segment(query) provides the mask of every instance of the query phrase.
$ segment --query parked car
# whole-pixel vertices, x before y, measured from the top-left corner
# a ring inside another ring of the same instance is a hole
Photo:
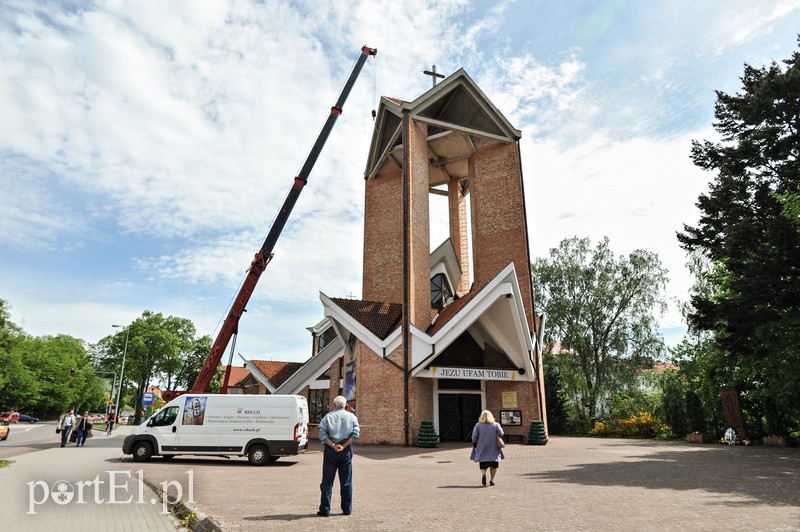
[[[0,421],[6,421],[10,423],[17,423],[19,420],[20,413],[12,411],[7,411],[0,414]]]
[[[33,416],[24,414],[20,414],[19,417],[18,421],[24,423],[35,423],[39,421],[39,418],[37,418]]]
[[[0,420],[0,440],[6,440],[8,437],[10,431],[9,422],[4,420]]]

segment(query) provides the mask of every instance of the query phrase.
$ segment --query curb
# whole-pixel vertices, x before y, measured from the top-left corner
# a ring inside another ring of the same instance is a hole
[[[151,488],[163,503],[165,498],[171,512],[176,520],[176,528],[179,530],[191,530],[195,532],[225,532],[218,524],[205,514],[188,506],[181,500],[179,500],[173,503],[168,496],[164,494],[160,486],[144,478],[144,483]]]

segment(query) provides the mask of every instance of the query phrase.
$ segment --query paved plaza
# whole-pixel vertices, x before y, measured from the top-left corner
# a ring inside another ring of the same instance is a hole
[[[800,531],[800,450],[634,440],[552,437],[546,446],[509,445],[494,487],[481,487],[478,466],[470,461],[468,444],[442,444],[434,449],[356,445],[354,464],[354,510],[351,516],[341,516],[335,487],[331,517],[316,517],[322,457],[316,440],[308,453],[263,467],[252,467],[243,459],[181,457],[140,464],[121,454],[122,437],[132,429],[122,426],[112,437],[96,436],[83,448],[59,448],[57,441],[37,445],[35,452],[12,457],[13,464],[0,470],[0,496],[4,502],[3,530],[65,531],[172,530],[183,528],[177,519],[163,512],[162,502],[149,486],[166,486],[173,498],[180,488],[182,504],[206,523],[227,531],[288,530],[364,531],[481,530],[612,531],[733,530]],[[54,504],[54,481],[68,481],[74,497],[67,504]],[[111,483],[116,484],[116,503],[109,502]],[[83,503],[78,500],[78,485],[83,482]],[[96,478],[105,484],[86,484]]]
[[[322,459],[317,443],[309,453],[260,468],[249,466],[245,460],[178,458],[168,461],[156,460],[143,466],[125,459],[118,465],[134,471],[142,469],[151,483],[181,480],[185,499],[188,492],[188,471],[192,471],[193,508],[226,530],[485,530],[492,527],[507,530],[781,530],[800,530],[800,451],[796,449],[745,447],[636,440],[552,437],[546,446],[509,445],[494,487],[481,487],[478,466],[468,460],[470,449],[467,444],[442,444],[435,449],[370,446],[356,446],[354,464],[354,511],[349,517],[338,513],[338,490],[335,486],[331,517],[316,517]]]

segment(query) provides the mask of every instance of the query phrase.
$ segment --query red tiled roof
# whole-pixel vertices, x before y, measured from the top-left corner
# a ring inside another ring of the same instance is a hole
[[[247,368],[239,366],[230,366],[230,371],[228,381],[228,386],[235,386],[251,373]]]
[[[303,365],[303,363],[297,362],[274,361],[250,360],[276,387],[281,385]]]
[[[386,338],[398,325],[402,316],[402,305],[395,303],[388,303],[360,300],[340,298],[330,298],[334,303],[351,316],[357,320],[376,336],[382,340]]]

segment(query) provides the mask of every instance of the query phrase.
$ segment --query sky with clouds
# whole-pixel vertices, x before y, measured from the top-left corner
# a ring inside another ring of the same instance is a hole
[[[744,63],[758,66],[788,58],[797,46],[800,6],[796,1],[538,1],[394,0],[328,1],[49,1],[5,0],[0,8],[0,297],[10,303],[12,320],[32,335],[71,334],[91,344],[114,332],[111,324],[128,324],[147,310],[192,319],[200,333],[215,336],[249,266],[365,43],[380,52],[366,64],[316,165],[242,319],[236,349],[244,358],[301,361],[310,356],[310,327],[323,318],[319,292],[335,297],[360,296],[363,223],[363,175],[373,125],[371,114],[381,95],[413,100],[432,86],[422,71],[434,65],[446,75],[463,67],[522,135],[521,145],[532,258],[545,257],[562,239],[576,235],[596,242],[606,235],[618,255],[643,247],[657,253],[671,276],[666,296],[671,302],[684,301],[692,281],[674,233],[697,219],[695,202],[712,176],[693,167],[689,158],[691,139],[715,139],[712,127],[715,90],[737,92]],[[676,342],[685,328],[675,303],[660,321],[668,345]]]

